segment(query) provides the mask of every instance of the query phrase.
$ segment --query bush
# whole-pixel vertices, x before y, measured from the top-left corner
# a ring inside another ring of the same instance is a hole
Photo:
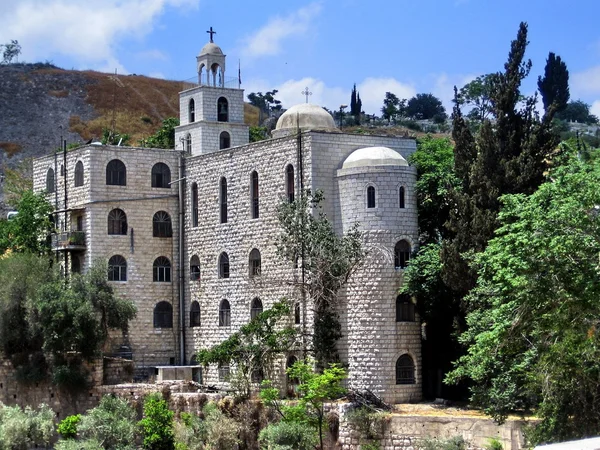
[[[219,410],[215,403],[208,403],[203,409],[203,413],[205,417],[205,424],[207,432],[206,441],[207,448],[214,450],[230,450],[236,448],[239,443],[238,432],[239,434],[239,426],[236,421]]]
[[[88,411],[86,415],[82,416],[81,421],[77,428],[80,436],[86,441],[94,441],[101,442],[103,448],[118,448],[122,450],[129,448],[133,448],[135,438],[136,424],[136,413],[126,400],[111,396],[104,396],[97,407]]]
[[[186,413],[181,413],[181,420],[175,423],[174,430],[174,435],[176,443],[176,450],[203,450],[207,435],[206,423],[199,418],[198,416]]]
[[[174,413],[168,409],[167,402],[161,398],[159,394],[151,394],[146,399],[144,403],[144,417],[139,423],[144,437],[143,442],[143,447],[150,450],[172,450],[174,446],[174,424],[173,419]]]
[[[67,417],[60,422],[56,430],[58,434],[60,434],[63,439],[74,439],[77,434],[77,426],[81,420],[81,415],[77,414],[78,415],[72,415]]]
[[[419,447],[423,450],[467,450],[468,444],[462,436],[455,436],[446,440],[430,439],[425,439],[421,441]]]
[[[69,440],[63,440],[58,442],[55,446],[55,450],[103,450],[104,448],[98,440],[94,439],[88,439],[83,441]],[[126,449],[128,447],[118,447],[118,450]]]
[[[54,432],[54,412],[45,404],[40,405],[37,411],[27,407],[23,410],[18,406],[7,406],[0,403],[0,448],[5,449],[13,449],[17,450],[29,448],[33,446],[48,445]]]
[[[503,445],[499,440],[494,438],[489,438],[488,443],[484,446],[485,450],[504,450],[504,446]]]
[[[353,429],[360,433],[361,437],[368,439],[378,439],[382,437],[385,425],[391,416],[388,413],[378,412],[366,407],[362,406],[353,409],[347,413],[347,421]]]
[[[313,450],[319,441],[316,431],[313,427],[307,424],[296,422],[280,422],[268,426],[259,433],[259,442],[262,447],[272,450]]]

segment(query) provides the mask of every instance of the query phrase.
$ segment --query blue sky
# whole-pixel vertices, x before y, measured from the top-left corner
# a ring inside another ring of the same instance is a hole
[[[285,107],[305,101],[301,92],[306,85],[312,91],[311,102],[334,109],[347,102],[353,83],[357,84],[366,113],[378,113],[386,90],[407,98],[419,92],[432,92],[450,106],[453,85],[461,86],[478,75],[501,70],[521,20],[529,24],[529,45],[527,55],[533,62],[532,72],[523,89],[527,94],[533,92],[549,51],[557,52],[567,64],[571,77],[571,96],[593,105],[593,111],[600,116],[600,4],[598,0],[563,1],[553,0],[305,0],[206,1],[201,0],[0,0],[0,44],[16,38],[22,46],[21,61],[50,61],[63,68],[90,69],[140,74],[179,80],[195,77],[195,57],[208,39],[206,31],[211,26],[217,31],[215,41],[227,55],[227,76],[237,76],[238,60],[241,64],[243,87],[247,92],[277,89]]]

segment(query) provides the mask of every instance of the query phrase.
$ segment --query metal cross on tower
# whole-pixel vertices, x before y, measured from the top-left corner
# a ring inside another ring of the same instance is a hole
[[[212,26],[211,26],[209,31],[205,31],[208,33],[209,33],[210,37],[210,42],[213,43],[213,34],[217,34],[217,32],[215,31],[213,31]]]
[[[305,87],[304,91],[301,92],[301,94],[306,96],[306,103],[308,103],[308,99],[311,94],[312,96],[312,92],[310,92],[308,87]]]

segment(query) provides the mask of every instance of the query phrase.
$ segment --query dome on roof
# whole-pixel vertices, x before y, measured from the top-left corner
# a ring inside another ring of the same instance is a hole
[[[208,42],[202,49],[199,54],[199,56],[208,54],[219,55],[223,55],[223,53],[220,47],[214,43],[212,42]]]
[[[313,104],[304,103],[293,106],[280,116],[276,125],[276,130],[291,129],[299,128],[304,129],[336,129],[333,117],[321,107]]]
[[[345,169],[357,167],[378,166],[408,166],[408,163],[405,158],[396,151],[387,147],[365,147],[356,150],[347,157],[342,166],[342,169]]]

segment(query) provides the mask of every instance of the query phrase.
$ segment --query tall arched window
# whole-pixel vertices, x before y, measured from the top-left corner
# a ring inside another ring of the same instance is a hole
[[[228,253],[224,252],[220,254],[218,264],[219,268],[218,272],[219,278],[229,278],[230,274],[229,260]]]
[[[217,121],[222,122],[228,122],[229,120],[228,106],[228,102],[226,98],[224,97],[220,97],[217,102]]]
[[[75,166],[74,177],[74,186],[77,187],[83,186],[84,182],[84,169],[82,161],[78,161]]]
[[[250,319],[253,320],[260,314],[263,312],[263,307],[262,302],[259,298],[255,298],[252,300],[250,314]]]
[[[227,203],[227,181],[225,177],[222,177],[220,181],[219,197],[220,201],[220,223],[227,223],[228,218]]]
[[[161,162],[154,165],[152,169],[151,176],[151,186],[158,188],[170,188],[171,176],[169,166]]]
[[[404,186],[400,186],[399,191],[399,208],[405,208],[405,190]]]
[[[169,259],[163,256],[161,256],[154,261],[153,266],[153,282],[171,282],[171,264]]]
[[[223,299],[219,307],[219,326],[222,327],[231,326],[231,311],[230,304],[227,299]]]
[[[250,188],[251,200],[251,217],[254,219],[259,218],[259,186],[258,173],[254,170],[251,175],[251,184]]]
[[[55,175],[54,171],[51,167],[47,172],[46,177],[46,189],[47,193],[54,193],[55,191]]]
[[[172,237],[172,225],[170,216],[167,212],[163,211],[159,211],[153,215],[153,237]]]
[[[401,240],[396,243],[394,251],[394,264],[396,268],[405,268],[407,265],[410,258],[411,249],[410,248],[410,244],[405,240]]]
[[[410,355],[406,354],[400,356],[396,362],[396,384],[415,384],[415,366],[413,360]]]
[[[106,185],[113,185],[126,186],[126,168],[124,163],[117,159],[115,159],[110,161],[107,165],[106,170]]]
[[[157,303],[154,309],[153,320],[153,324],[154,328],[173,328],[173,309],[171,303],[164,301],[160,301],[162,302]]]
[[[296,324],[300,324],[301,322],[301,312],[300,303],[296,303],[294,309],[294,323]]]
[[[186,136],[185,144],[186,146],[185,151],[190,154],[192,153],[192,138],[190,133],[189,132]]]
[[[294,169],[293,165],[289,164],[286,168],[286,196],[290,204],[294,201],[295,189],[294,173]]]
[[[110,211],[108,215],[108,235],[126,235],[128,226],[126,214],[122,210],[117,208]]]
[[[191,305],[190,310],[190,327],[199,327],[201,323],[200,320],[201,319],[200,314],[200,307],[198,302],[194,301]]]
[[[415,306],[408,294],[402,294],[396,297],[396,322],[415,322]]]
[[[231,139],[230,135],[227,131],[223,131],[220,133],[219,140],[219,148],[221,149],[225,149],[230,147],[231,145]]]
[[[199,281],[200,279],[200,263],[199,259],[197,255],[193,255],[190,260],[190,280],[193,281]]]
[[[192,206],[191,204],[192,220],[192,227],[197,227],[198,225],[198,188],[197,183],[193,183],[191,189],[191,200]]]
[[[188,110],[189,114],[189,122],[191,123],[195,122],[195,102],[193,98],[189,100],[189,106]]]
[[[108,264],[108,281],[127,281],[127,263],[124,257],[120,255],[114,255],[109,259]]]
[[[250,252],[249,259],[249,277],[261,276],[261,255],[259,250],[255,248]]]
[[[368,186],[367,189],[367,208],[375,208],[376,206],[376,194],[375,187],[373,186]]]

